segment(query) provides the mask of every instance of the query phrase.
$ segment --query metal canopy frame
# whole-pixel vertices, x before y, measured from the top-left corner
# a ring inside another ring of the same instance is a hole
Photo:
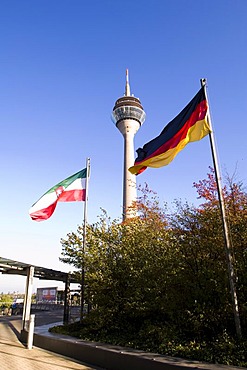
[[[70,283],[74,283],[81,284],[80,280],[75,278],[74,276],[69,273],[59,271],[29,264],[5,258],[0,257],[0,274],[19,275],[26,276],[26,289],[24,302],[22,323],[23,330],[27,328],[28,329],[30,319],[31,305],[31,298],[32,292],[33,278],[36,278],[44,280],[51,280],[60,281],[65,283],[64,315],[63,322],[67,325],[69,318],[69,299]]]
[[[1,257],[0,258],[0,273],[4,274],[8,274],[17,275],[27,276],[27,272],[31,265],[32,266],[34,267],[34,277],[39,279],[48,280],[49,280],[63,281],[65,284],[69,276],[70,283],[76,283],[80,284],[80,280],[75,278],[69,273],[64,272],[43,267],[33,265]]]

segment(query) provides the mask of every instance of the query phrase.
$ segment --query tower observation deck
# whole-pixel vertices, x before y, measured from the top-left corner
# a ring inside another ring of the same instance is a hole
[[[124,157],[123,180],[123,219],[129,218],[134,216],[134,211],[129,208],[136,199],[136,176],[130,173],[127,169],[134,164],[134,136],[145,120],[146,115],[139,99],[130,94],[130,89],[128,71],[126,69],[126,78],[125,95],[117,100],[113,109],[112,116],[112,120],[124,137]]]

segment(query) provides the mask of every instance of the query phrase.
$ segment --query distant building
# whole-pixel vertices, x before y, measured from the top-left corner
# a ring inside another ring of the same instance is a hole
[[[58,288],[56,287],[48,287],[44,288],[37,288],[36,299],[36,301],[37,303],[42,302],[57,303],[58,299]]]
[[[65,294],[64,290],[58,289],[58,287],[46,287],[44,288],[37,288],[36,299],[36,303],[48,303],[63,304],[65,299]],[[70,290],[69,295],[69,300],[70,300],[72,304],[79,304],[80,302],[80,291],[79,289],[77,290]]]

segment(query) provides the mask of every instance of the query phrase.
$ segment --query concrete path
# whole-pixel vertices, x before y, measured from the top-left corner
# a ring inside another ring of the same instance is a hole
[[[0,369],[3,370],[72,370],[104,370],[90,366],[69,358],[46,351],[36,347],[33,347],[33,349],[29,350],[19,341],[19,337],[21,329],[21,317],[12,317],[4,316],[0,318]]]

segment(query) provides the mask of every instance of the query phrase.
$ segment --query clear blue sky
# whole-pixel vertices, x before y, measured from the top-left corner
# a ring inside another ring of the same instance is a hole
[[[28,215],[29,207],[53,185],[85,167],[87,157],[91,158],[91,177],[89,186],[88,223],[96,222],[103,207],[113,219],[121,216],[123,159],[123,138],[110,119],[112,109],[116,100],[124,94],[125,70],[129,68],[131,92],[141,100],[147,115],[145,122],[135,137],[135,149],[157,136],[167,123],[179,113],[200,88],[200,78],[207,78],[209,101],[222,173],[232,174],[237,166],[238,178],[246,184],[247,151],[246,147],[247,129],[246,121],[247,113],[247,0],[145,0],[141,1],[133,0],[2,0],[0,7],[0,113],[1,220],[1,256],[16,260],[50,268],[67,271],[71,268],[59,262],[61,251],[60,239],[76,229],[83,219],[83,203],[60,203],[51,219],[40,223],[33,222]],[[208,137],[201,141],[188,145],[169,166],[158,169],[149,169],[137,178],[139,184],[147,183],[158,195],[161,201],[170,204],[176,197],[193,203],[197,201],[193,182],[205,178],[209,167],[212,163]],[[25,279],[0,275],[0,291],[25,291]],[[35,287],[58,284],[35,281]]]

